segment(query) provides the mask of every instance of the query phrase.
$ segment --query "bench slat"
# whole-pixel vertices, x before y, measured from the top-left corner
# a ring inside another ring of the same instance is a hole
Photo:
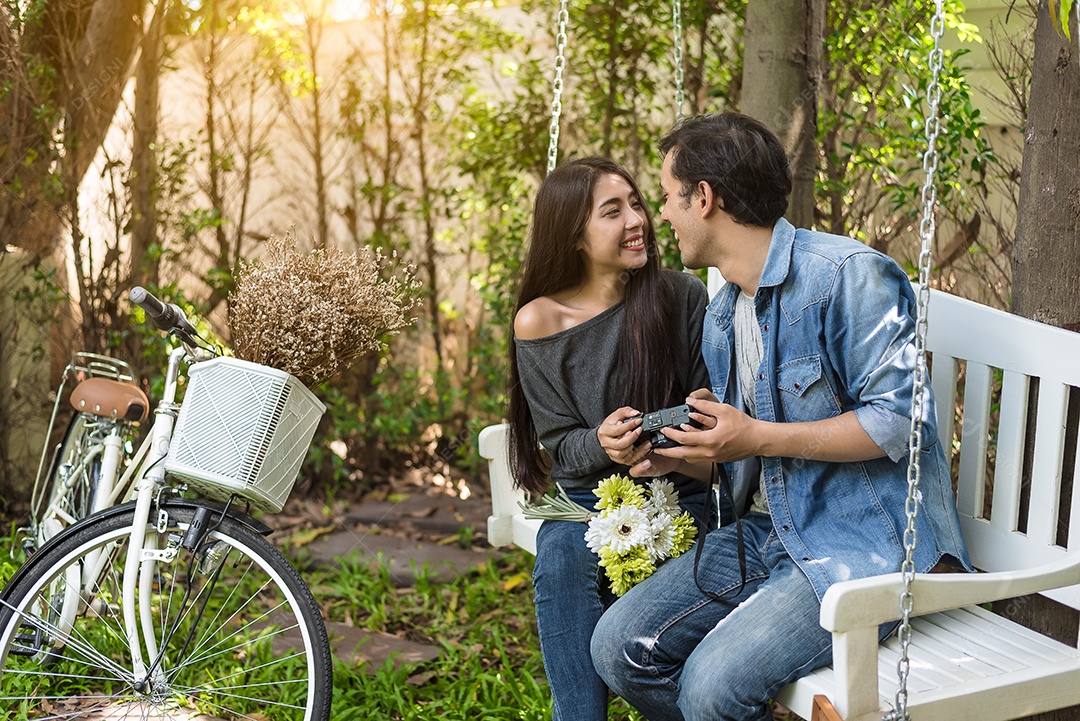
[[[959,475],[961,481],[958,489],[957,508],[961,514],[976,518],[983,517],[984,482],[989,438],[989,415],[991,403],[991,369],[985,364],[969,362],[966,367]]]
[[[1018,527],[1020,496],[1020,479],[1023,469],[1023,456],[1027,424],[1026,419],[1029,384],[1028,376],[1013,371],[1004,371],[995,468],[991,522],[995,527],[1005,532],[1015,531]]]
[[[913,719],[927,718],[919,709],[924,703],[940,703],[958,690],[972,688],[1008,687],[1065,668],[1080,669],[1080,650],[1047,639],[1039,634],[978,607],[969,607],[926,616],[915,620],[910,651],[911,667],[908,684],[909,710]],[[831,667],[825,667],[784,688],[776,697],[779,702],[804,718],[809,718],[814,693],[835,698],[835,675]],[[892,709],[896,683],[896,664],[900,655],[900,641],[894,635],[880,646],[877,667],[880,707],[872,717],[879,718],[882,709]],[[1003,719],[1011,716],[1001,714],[1002,709],[986,708],[980,703],[968,702],[978,709],[972,719]],[[1007,658],[993,643],[994,638],[1007,638],[1011,650],[1018,652],[1020,660]],[[1080,700],[1080,686],[1073,682],[1074,696]],[[1009,714],[1016,706],[1015,700],[1008,709]]]
[[[1034,542],[1049,545],[1055,544],[1059,516],[1058,511],[1061,486],[1061,472],[1067,404],[1067,388],[1063,385],[1043,379],[1039,386],[1035,436],[1034,457],[1031,474],[1032,478],[1027,530],[1029,536]]]
[[[978,660],[989,667],[984,676],[1014,671],[1024,668],[1063,661],[1076,656],[1075,650],[1058,644],[1050,645],[1050,640],[1039,634],[1033,634],[1026,629],[1024,633],[998,622],[1000,618],[978,607],[968,607],[938,614],[917,621],[927,632],[947,638],[955,651],[960,652],[962,656]],[[928,627],[940,625],[932,631]],[[1064,650],[1073,651],[1065,654]]]

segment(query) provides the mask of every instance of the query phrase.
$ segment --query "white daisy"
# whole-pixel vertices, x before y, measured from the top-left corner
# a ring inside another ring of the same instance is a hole
[[[672,516],[665,513],[660,513],[653,517],[650,524],[651,534],[651,542],[646,546],[650,559],[655,563],[659,563],[670,556],[675,544],[675,527]]]
[[[615,553],[625,553],[635,546],[648,544],[651,540],[652,534],[649,518],[644,509],[633,506],[623,506],[612,510],[604,516],[594,525],[595,519],[589,523],[589,529],[586,533],[586,539],[590,548],[606,547]]]
[[[651,481],[649,485],[650,496],[646,506],[650,515],[667,515],[673,517],[679,515],[681,511],[678,504],[678,496],[672,483],[663,478],[658,478]]]

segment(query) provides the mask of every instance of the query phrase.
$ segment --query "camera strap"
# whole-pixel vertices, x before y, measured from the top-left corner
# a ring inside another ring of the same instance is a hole
[[[726,496],[735,517],[734,521],[736,533],[737,551],[740,573],[740,585],[736,591],[736,596],[744,589],[746,581],[746,569],[745,546],[739,510],[736,506],[733,493],[727,473],[722,463],[713,463],[713,471],[709,488],[711,492],[716,485],[718,479],[721,491]],[[724,594],[717,594],[702,587],[698,577],[698,569],[706,534],[703,531],[695,549],[694,572],[694,582],[698,589],[712,600],[723,601]],[[703,523],[703,530],[708,529],[710,524],[713,506],[712,498],[706,505],[705,517]],[[719,509],[717,513],[719,519]]]

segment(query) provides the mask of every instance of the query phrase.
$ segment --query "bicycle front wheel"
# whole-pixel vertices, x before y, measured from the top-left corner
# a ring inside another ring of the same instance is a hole
[[[283,555],[259,534],[232,518],[216,516],[197,548],[187,551],[182,545],[194,512],[192,508],[167,507],[167,513],[147,528],[147,541],[139,551],[146,560],[135,582],[144,671],[137,672],[128,643],[121,604],[125,561],[130,549],[134,509],[110,513],[71,530],[61,542],[31,558],[31,567],[5,594],[0,613],[0,708],[9,708],[16,718],[85,718],[124,717],[133,712],[143,719],[178,718],[188,711],[214,718],[325,721],[329,716],[333,670],[326,632],[317,606],[303,580]],[[81,578],[79,616],[68,629],[57,625],[49,601],[75,577]],[[38,661],[44,648],[61,657],[46,670]]]

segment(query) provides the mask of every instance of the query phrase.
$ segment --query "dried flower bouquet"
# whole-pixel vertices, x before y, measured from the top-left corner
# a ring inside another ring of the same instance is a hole
[[[381,253],[363,249],[354,254],[332,249],[297,252],[291,230],[282,237],[272,237],[267,243],[267,256],[258,262],[242,263],[237,273],[236,284],[230,298],[229,323],[236,357],[287,371],[311,388],[338,374],[362,356],[379,349],[384,336],[409,326],[416,320],[408,314],[419,304],[418,282],[410,265],[384,277],[389,262]]]

